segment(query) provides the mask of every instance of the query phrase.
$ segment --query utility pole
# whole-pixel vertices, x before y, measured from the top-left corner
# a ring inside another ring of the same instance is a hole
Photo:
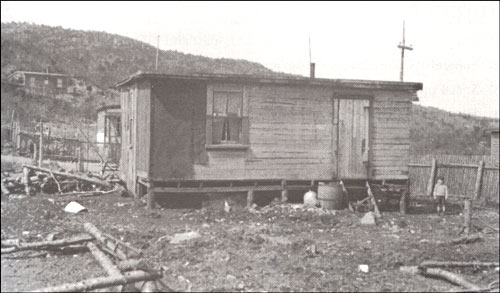
[[[401,62],[400,77],[400,81],[403,81],[404,69],[404,51],[407,50],[412,50],[414,49],[410,46],[406,46],[405,41],[405,23],[403,20],[403,37],[402,41],[398,46],[401,50]]]
[[[159,41],[160,37],[158,34],[157,39],[157,46],[156,55],[155,70],[158,71],[158,65],[159,49]]]

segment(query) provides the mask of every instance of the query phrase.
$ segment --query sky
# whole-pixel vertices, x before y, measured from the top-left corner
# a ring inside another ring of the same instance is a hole
[[[420,104],[450,111],[499,118],[499,2],[320,2],[160,2],[40,2],[34,3],[1,1],[1,22],[28,22],[74,29],[104,31],[129,37],[155,45],[160,35],[160,48],[210,57],[244,59],[260,63],[272,70],[303,75],[309,75],[309,37],[311,41],[312,61],[316,63],[316,77],[332,78],[386,80],[399,80],[401,52],[396,46],[401,42],[403,20],[406,24],[406,44],[412,45],[414,50],[405,52],[405,62],[404,81],[423,82],[423,90],[419,92]]]

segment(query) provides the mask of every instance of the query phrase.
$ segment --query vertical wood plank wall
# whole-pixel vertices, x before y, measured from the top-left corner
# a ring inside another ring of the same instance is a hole
[[[408,179],[408,167],[410,151],[410,134],[411,112],[412,100],[415,94],[399,91],[376,91],[374,95],[372,110],[372,140],[370,168],[372,179]]]

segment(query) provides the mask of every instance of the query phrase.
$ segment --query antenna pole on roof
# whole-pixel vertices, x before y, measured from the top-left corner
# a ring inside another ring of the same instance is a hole
[[[309,35],[309,63],[313,62],[312,61],[311,52],[311,39]]]
[[[155,66],[155,70],[158,71],[158,65],[159,49],[159,41],[160,37],[158,34],[157,38],[156,59]]]
[[[398,46],[401,50],[401,64],[400,75],[400,79],[401,83],[403,81],[404,69],[404,51],[407,50],[413,50],[412,46],[406,46],[405,43],[405,23],[403,20],[403,36],[402,41]]]

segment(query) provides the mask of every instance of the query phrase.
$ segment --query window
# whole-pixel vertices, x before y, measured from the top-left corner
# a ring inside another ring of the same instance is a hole
[[[49,82],[48,78],[44,80],[44,84],[47,85],[49,84]]]
[[[213,93],[213,103],[212,126],[212,144],[240,144],[242,136],[242,116],[243,92],[227,92],[217,91]]]
[[[57,81],[57,88],[62,88],[63,87],[63,83],[62,79],[58,78]]]
[[[35,77],[30,77],[30,87],[35,87]]]

